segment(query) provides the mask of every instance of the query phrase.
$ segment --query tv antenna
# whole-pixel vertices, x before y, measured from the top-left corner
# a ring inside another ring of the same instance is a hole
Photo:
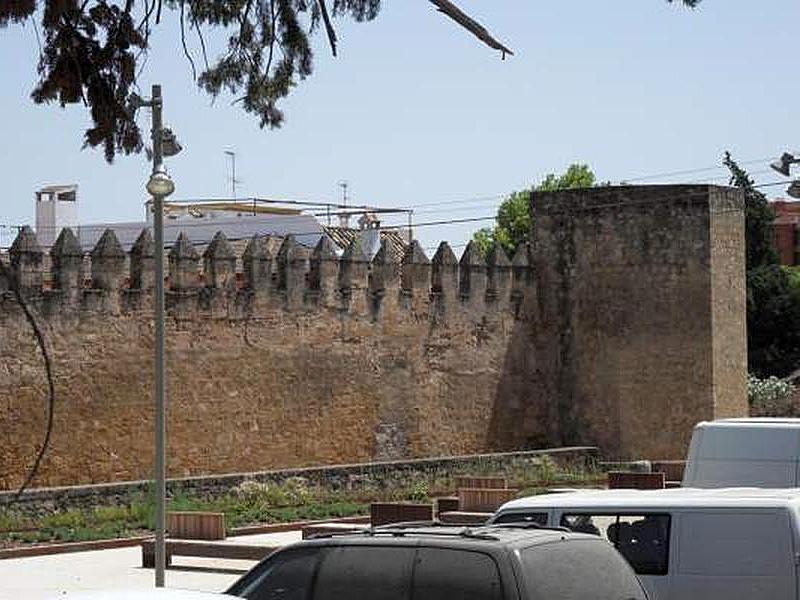
[[[229,150],[225,150],[224,154],[231,158],[231,174],[226,178],[230,181],[232,198],[235,199],[237,198],[236,187],[238,183],[242,183],[242,181],[236,178],[236,152]]]

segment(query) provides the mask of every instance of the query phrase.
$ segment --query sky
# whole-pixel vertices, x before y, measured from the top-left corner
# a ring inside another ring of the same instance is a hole
[[[228,196],[229,150],[237,152],[238,195],[334,202],[340,198],[339,181],[349,181],[350,202],[385,207],[414,207],[416,223],[492,216],[505,193],[529,186],[576,161],[589,164],[600,180],[639,182],[726,181],[724,169],[713,169],[727,149],[747,166],[759,182],[781,181],[767,166],[770,159],[793,147],[800,134],[796,106],[800,89],[795,53],[800,4],[795,0],[706,0],[694,11],[658,0],[462,1],[458,3],[516,52],[505,60],[437,12],[426,0],[386,0],[377,21],[361,24],[338,20],[339,57],[331,57],[324,37],[315,38],[316,70],[282,105],[287,119],[281,130],[260,130],[256,120],[222,96],[214,102],[197,87],[181,48],[176,13],[168,13],[139,81],[144,96],[153,82],[163,84],[166,122],[178,135],[185,150],[167,163],[176,185],[175,199]],[[35,106],[28,97],[35,84],[38,49],[34,29],[29,25],[0,29],[0,110],[5,140],[2,167],[4,187],[0,227],[33,222],[33,191],[47,184],[79,183],[79,211],[81,223],[144,220],[144,187],[149,171],[145,156],[119,157],[112,166],[105,163],[101,149],[82,150],[82,135],[90,120],[84,106]],[[419,227],[415,233],[428,250],[444,239],[460,249],[482,222]],[[10,243],[9,230],[0,228],[0,246]],[[142,111],[140,123],[149,128],[149,113]],[[211,56],[222,49],[212,39]],[[765,188],[781,196],[783,186]],[[664,174],[698,169],[708,170],[672,175]]]

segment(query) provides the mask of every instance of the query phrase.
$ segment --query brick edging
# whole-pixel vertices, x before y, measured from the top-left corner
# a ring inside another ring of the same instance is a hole
[[[57,554],[114,549],[135,546],[146,540],[150,536],[138,536],[136,537],[101,540],[48,544],[40,544],[28,546],[0,549],[0,560],[53,555]]]

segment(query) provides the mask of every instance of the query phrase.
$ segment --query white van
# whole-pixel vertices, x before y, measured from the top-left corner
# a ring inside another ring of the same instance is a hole
[[[728,419],[699,423],[694,430],[689,448],[682,486],[698,488],[743,487],[787,488],[800,486],[800,419],[749,418],[745,419]]]
[[[562,526],[574,531],[602,536],[615,546],[634,568],[650,597],[659,600],[795,600],[799,599],[798,575],[800,552],[800,489],[759,489],[755,488],[695,489],[676,488],[656,491],[621,490],[604,490],[534,496],[512,501],[502,506],[490,519],[490,523],[529,522],[549,526]]]

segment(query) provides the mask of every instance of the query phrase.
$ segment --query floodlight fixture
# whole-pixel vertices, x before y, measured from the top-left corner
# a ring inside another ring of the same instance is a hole
[[[161,142],[162,152],[164,157],[171,157],[176,155],[182,151],[182,146],[178,141],[176,136],[172,130],[168,128],[163,128],[161,131]]]
[[[770,163],[770,167],[777,172],[786,177],[790,177],[790,171],[791,165],[800,162],[792,153],[784,152],[780,159],[777,161]]]
[[[787,190],[789,196],[796,199],[800,199],[800,180],[794,180]]]

